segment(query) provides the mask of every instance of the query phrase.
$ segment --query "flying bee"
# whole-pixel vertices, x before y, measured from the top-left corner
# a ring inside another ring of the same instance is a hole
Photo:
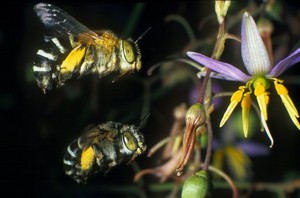
[[[34,10],[41,21],[50,31],[51,36],[44,36],[45,47],[38,50],[36,60],[33,65],[33,70],[38,86],[45,92],[52,89],[53,85],[58,87],[64,85],[65,81],[69,79],[74,75],[81,76],[92,73],[96,74],[101,77],[114,72],[120,73],[119,78],[140,70],[141,66],[141,56],[137,41],[143,37],[141,35],[135,42],[130,38],[125,40],[118,37],[110,30],[92,31],[61,9],[51,4],[44,3],[40,3],[34,6]]]
[[[148,116],[147,116],[137,125],[128,125],[110,121],[106,123],[98,125],[88,130],[81,136],[73,141],[67,148],[63,161],[65,169],[65,173],[73,178],[77,183],[86,183],[89,176],[98,173],[106,174],[113,168],[123,163],[129,164],[139,155],[145,152],[146,147],[143,134],[139,131],[144,124]]]

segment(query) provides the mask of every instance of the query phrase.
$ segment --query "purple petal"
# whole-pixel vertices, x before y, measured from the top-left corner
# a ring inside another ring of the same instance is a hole
[[[223,74],[212,71],[210,74],[211,79],[212,78],[224,80],[231,81],[235,81],[237,80],[233,78],[228,76],[229,75],[223,75]],[[197,73],[197,75],[199,79],[204,76],[206,76],[206,71],[201,71]]]
[[[245,12],[242,19],[241,34],[241,50],[242,58],[246,68],[250,75],[263,75],[267,74],[270,70],[271,65],[269,57],[265,46],[258,30],[255,22],[251,15],[250,15],[246,12]]]
[[[266,146],[250,141],[244,141],[236,144],[237,146],[238,147],[242,149],[245,153],[252,157],[261,156],[265,156],[270,154],[270,149]]]
[[[245,74],[245,73],[240,70],[232,65],[213,59],[201,54],[193,52],[187,52],[187,55],[191,58],[197,62],[214,71],[219,73],[226,78],[236,81],[245,82],[250,78],[250,76]]]
[[[284,72],[292,66],[293,66],[297,63],[300,62],[300,48],[294,51],[294,52],[284,59],[278,62],[275,67],[271,70],[267,76],[270,77],[276,77],[283,73]]]

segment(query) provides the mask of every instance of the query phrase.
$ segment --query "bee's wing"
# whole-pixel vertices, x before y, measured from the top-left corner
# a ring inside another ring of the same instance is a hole
[[[79,22],[74,18],[61,9],[51,4],[45,3],[40,3],[36,5],[33,8],[37,15],[44,24],[47,27],[61,35],[67,36],[72,35],[76,36],[80,34],[87,33],[88,33],[92,36],[97,36],[97,34]]]
[[[89,146],[96,143],[96,144],[104,138],[111,134],[112,136],[112,130],[106,129],[102,127],[96,126],[89,126],[83,131],[85,131],[83,135],[81,137],[81,142],[85,145],[82,147]]]
[[[93,143],[95,143],[101,134],[101,131],[99,130],[94,126],[92,127],[93,126],[89,126],[85,128],[84,132],[81,136],[80,139],[81,137],[81,141],[83,144],[83,148],[87,146],[89,146]]]

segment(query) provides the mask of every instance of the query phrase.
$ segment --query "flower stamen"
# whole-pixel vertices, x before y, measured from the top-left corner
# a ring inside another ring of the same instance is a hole
[[[291,119],[297,128],[300,130],[300,125],[297,118],[299,118],[299,115],[297,110],[293,102],[288,94],[288,91],[284,85],[280,84],[279,85],[280,81],[276,80],[274,81],[275,87],[275,88],[279,96],[280,96],[283,103]]]
[[[243,128],[244,136],[246,137],[248,136],[249,124],[249,117],[251,102],[251,98],[250,96],[251,92],[247,92],[246,94],[245,92],[243,99],[241,103],[242,111],[242,118]]]
[[[269,93],[264,90],[266,90],[263,84],[259,82],[260,83],[257,83],[254,89],[254,93],[257,99],[259,105],[260,111],[261,109],[263,119],[266,120],[268,119],[267,110],[267,105],[269,101]]]
[[[228,119],[239,102],[242,100],[243,94],[245,90],[245,86],[240,86],[238,91],[237,91],[231,96],[230,103],[225,113],[224,114],[222,119],[220,123],[220,127],[222,127]]]

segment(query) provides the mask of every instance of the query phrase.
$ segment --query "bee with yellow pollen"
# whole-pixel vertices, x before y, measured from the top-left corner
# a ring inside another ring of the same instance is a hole
[[[242,19],[241,34],[241,55],[248,74],[246,74],[234,66],[230,64],[219,61],[195,52],[187,52],[188,56],[197,62],[212,70],[211,77],[232,81],[237,81],[245,83],[245,85],[239,87],[239,89],[231,95],[230,103],[220,123],[220,128],[224,125],[237,105],[241,102],[243,129],[246,138],[248,134],[249,124],[249,115],[251,103],[251,93],[255,94],[260,111],[262,124],[271,142],[270,148],[273,146],[273,139],[266,122],[268,118],[267,109],[270,94],[267,90],[271,87],[271,83],[273,83],[277,92],[281,99],[291,119],[297,128],[300,130],[300,125],[298,120],[299,116],[298,112],[288,93],[288,91],[283,84],[283,80],[278,78],[277,77],[300,61],[300,47],[288,56],[280,61],[273,67],[266,47],[264,43],[254,20],[248,12],[245,12]],[[201,71],[199,75],[205,75],[206,71]]]

